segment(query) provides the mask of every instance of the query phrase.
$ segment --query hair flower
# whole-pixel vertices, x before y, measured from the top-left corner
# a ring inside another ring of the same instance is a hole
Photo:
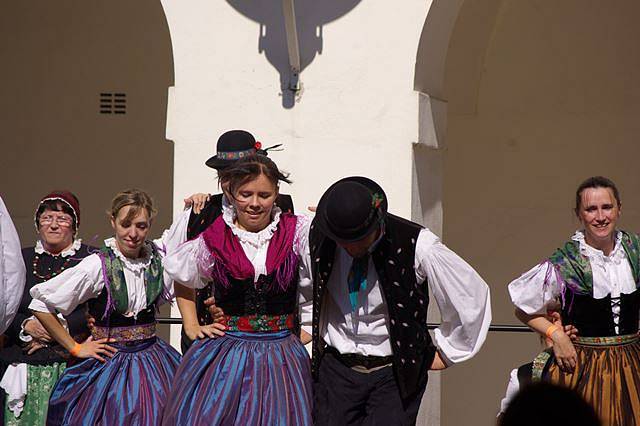
[[[382,203],[384,199],[382,195],[378,193],[374,193],[372,196],[372,205],[375,209],[379,208]]]
[[[260,141],[256,141],[254,147],[256,150],[260,150],[262,147],[262,145]]]

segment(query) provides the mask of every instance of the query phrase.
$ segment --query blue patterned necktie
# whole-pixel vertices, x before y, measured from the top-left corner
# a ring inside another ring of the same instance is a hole
[[[359,291],[366,289],[367,281],[367,277],[369,258],[368,254],[359,258],[353,258],[351,267],[347,278],[349,291],[349,297],[353,313],[357,310],[358,298]]]

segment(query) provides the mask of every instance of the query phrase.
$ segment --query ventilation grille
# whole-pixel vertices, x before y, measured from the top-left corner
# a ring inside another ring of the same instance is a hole
[[[126,114],[127,106],[127,97],[126,93],[100,93],[100,98],[99,105],[101,114]]]

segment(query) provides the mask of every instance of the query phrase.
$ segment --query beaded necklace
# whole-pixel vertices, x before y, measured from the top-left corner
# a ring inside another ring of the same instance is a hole
[[[63,263],[59,269],[53,271],[49,268],[48,272],[43,275],[38,272],[40,259],[40,254],[36,253],[32,264],[33,268],[33,274],[38,278],[47,281],[56,276],[62,272],[68,267],[72,260],[72,256],[68,256]],[[51,256],[56,258],[59,256]]]

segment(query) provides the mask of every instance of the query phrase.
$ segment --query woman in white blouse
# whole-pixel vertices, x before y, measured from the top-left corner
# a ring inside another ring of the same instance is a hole
[[[224,205],[222,214],[197,238],[184,244],[164,259],[165,269],[176,282],[176,295],[187,337],[196,341],[184,356],[176,377],[163,418],[163,425],[183,424],[185,418],[192,424],[255,425],[282,426],[311,425],[311,406],[312,396],[309,357],[299,338],[294,332],[297,328],[298,302],[308,300],[299,293],[300,281],[309,279],[308,222],[304,217],[282,212],[274,203],[278,195],[279,181],[290,182],[271,160],[261,155],[250,155],[218,173],[231,205]],[[202,326],[197,322],[193,289],[211,285],[216,304],[225,311],[221,322],[227,329],[222,337],[210,338],[222,334],[215,326]]]
[[[509,284],[509,290],[518,318],[533,329],[553,341],[553,356],[546,352],[537,357],[533,369],[534,380],[541,377],[574,389],[592,404],[606,425],[627,425],[640,418],[640,342],[638,336],[638,326],[640,306],[640,293],[637,289],[640,278],[640,244],[638,235],[615,229],[621,206],[619,193],[614,183],[605,177],[597,176],[586,180],[577,188],[575,212],[583,228],[549,258]],[[560,309],[563,323],[573,325],[577,328],[579,336],[573,344],[560,327],[551,323],[546,317],[547,311]]]
[[[155,313],[159,305],[173,299],[172,280],[164,274],[161,262],[164,252],[184,241],[188,212],[183,213],[170,229],[159,239],[151,242],[146,239],[156,212],[148,195],[140,190],[128,190],[115,195],[109,215],[115,236],[106,240],[100,251],[85,258],[77,265],[30,289],[33,299],[30,308],[49,333],[73,356],[82,361],[65,370],[52,393],[47,420],[48,425],[68,424],[159,425],[171,382],[180,360],[180,354],[156,336]],[[96,319],[91,338],[81,343],[75,341],[57,319],[56,313],[67,314],[84,302],[88,302],[89,314]]]

